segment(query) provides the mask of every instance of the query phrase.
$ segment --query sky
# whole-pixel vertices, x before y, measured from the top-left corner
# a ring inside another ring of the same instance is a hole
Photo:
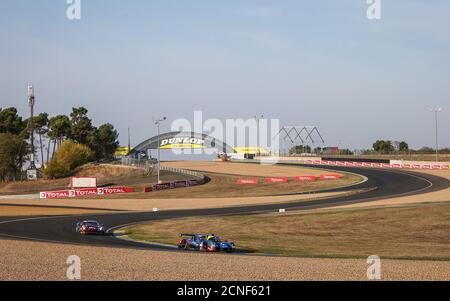
[[[68,20],[66,0],[0,0],[0,107],[17,107],[22,115],[28,115],[26,88],[31,82],[36,88],[36,111],[57,114],[69,114],[72,107],[86,106],[96,126],[109,121],[117,128],[123,145],[127,144],[127,128],[131,127],[133,145],[157,134],[152,117],[166,116],[169,121],[179,118],[192,119],[196,110],[202,110],[204,118],[249,118],[262,114],[268,118],[278,118],[282,125],[317,125],[328,146],[338,145],[352,149],[367,149],[376,139],[406,140],[412,147],[435,146],[434,115],[428,111],[441,106],[444,110],[439,114],[440,146],[450,146],[450,2],[446,0],[381,0],[381,20],[368,20],[366,0],[318,0],[312,1],[290,0],[187,0],[81,0],[81,20]],[[165,122],[160,130],[170,131],[170,122]]]

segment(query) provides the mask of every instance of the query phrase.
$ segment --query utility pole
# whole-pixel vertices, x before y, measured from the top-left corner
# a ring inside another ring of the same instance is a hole
[[[438,113],[442,112],[442,108],[437,108],[439,109],[430,109],[430,113],[431,112],[435,114],[435,128],[436,150],[436,162],[439,162],[439,151],[438,134]]]
[[[30,107],[30,120],[29,124],[30,128],[31,150],[30,167],[31,171],[32,170],[36,169],[35,161],[35,157],[34,136],[34,111],[35,99],[34,88],[31,84],[28,87],[28,103]]]
[[[158,151],[157,155],[158,159],[157,177],[158,183],[159,185],[161,183],[160,176],[160,151],[161,147],[160,142],[160,124],[168,118],[164,117],[163,118],[153,119],[154,122],[157,127],[158,135],[158,147],[157,151]]]
[[[132,152],[131,151],[131,130],[129,126],[128,128],[128,153]]]

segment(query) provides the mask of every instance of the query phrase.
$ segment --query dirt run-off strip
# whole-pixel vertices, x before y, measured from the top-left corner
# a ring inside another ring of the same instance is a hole
[[[73,207],[112,210],[137,211],[151,211],[156,207],[159,211],[166,210],[195,209],[212,208],[219,208],[250,205],[281,204],[297,201],[307,201],[316,200],[338,196],[343,196],[352,193],[358,193],[358,191],[346,192],[334,192],[311,194],[283,196],[256,197],[228,198],[190,198],[182,199],[178,198],[168,199],[76,199],[52,200],[48,199],[44,201],[33,199],[34,200],[26,199],[0,200],[0,204],[15,205],[49,206],[66,207]]]
[[[326,174],[336,174],[336,172],[318,169],[299,167],[273,165],[269,166],[257,164],[213,162],[197,162],[183,161],[163,163],[167,166],[199,171],[207,176],[208,180],[205,185],[146,193],[143,192],[145,186],[149,186],[155,182],[156,177],[131,176],[125,180],[117,181],[117,177],[108,182],[135,188],[136,193],[119,194],[106,196],[78,198],[76,199],[115,199],[178,199],[217,198],[260,197],[290,195],[317,192],[325,192],[332,189],[350,186],[359,183],[365,179],[357,175],[346,173],[339,173],[342,177],[336,180],[325,180],[297,182],[295,176],[318,176]],[[236,185],[239,178],[257,177],[260,181],[258,185]],[[184,174],[168,174],[164,171],[161,178],[165,181],[173,181],[187,179]],[[289,183],[267,183],[266,179],[271,177],[289,177]],[[23,191],[22,185],[18,185],[10,183],[0,189],[9,193],[14,190]],[[38,195],[24,195],[22,199],[35,198]],[[43,187],[47,187],[49,181],[42,181]],[[0,200],[8,200],[8,196],[2,195]],[[11,196],[11,199],[21,199],[20,196]],[[57,180],[58,186],[62,180]],[[35,185],[39,183],[32,183],[28,185]],[[69,179],[65,180],[68,184]]]
[[[209,254],[193,252],[174,252],[139,250],[118,248],[109,248],[23,241],[0,240],[0,280],[67,280],[67,260],[69,256],[76,255],[81,259],[81,277],[83,281],[102,280],[155,280],[164,281],[168,280],[189,281],[197,280],[210,281],[253,281],[314,280],[367,280],[367,271],[368,265],[365,259],[339,259],[245,256],[238,256],[223,254]],[[450,280],[450,262],[394,260],[382,259],[382,280]],[[190,266],[195,267],[201,267],[206,265],[213,268],[201,269],[201,272],[180,272],[180,267]]]
[[[327,190],[359,183],[364,180],[359,176],[351,174],[343,174],[342,178],[338,180],[307,182],[300,183],[291,178],[291,182],[269,184],[264,182],[264,177],[278,177],[282,175],[286,177],[294,177],[298,175],[319,175],[332,172],[321,170],[297,167],[279,166],[266,166],[254,164],[211,162],[175,162],[170,164],[179,168],[196,169],[203,172],[207,168],[210,180],[207,184],[199,186],[147,193],[136,193],[115,195],[108,198],[83,198],[56,200],[48,199],[44,200],[21,198],[0,198],[0,204],[19,205],[76,207],[97,209],[102,208],[110,210],[151,211],[155,208],[162,210],[213,208],[221,208],[231,206],[258,205],[276,203],[282,204],[294,201],[307,201],[358,193],[362,191],[354,191],[350,187],[348,191],[334,192],[314,192],[318,190]],[[236,180],[243,176],[218,174],[221,170],[234,174],[243,173],[261,178],[262,183],[258,185],[237,185]]]
[[[31,216],[51,216],[74,215],[97,214],[105,214],[117,212],[118,211],[114,211],[99,209],[92,209],[72,208],[56,207],[34,206],[24,206],[4,205],[0,205],[0,217],[11,217],[18,216],[22,217]]]

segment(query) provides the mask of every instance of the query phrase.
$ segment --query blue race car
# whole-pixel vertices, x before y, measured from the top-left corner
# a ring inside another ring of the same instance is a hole
[[[178,243],[178,249],[191,250],[210,252],[225,252],[230,253],[235,251],[235,246],[234,242],[223,241],[217,236],[213,234],[181,234],[181,237]]]

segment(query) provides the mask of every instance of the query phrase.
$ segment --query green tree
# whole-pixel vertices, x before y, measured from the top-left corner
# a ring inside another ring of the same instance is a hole
[[[306,145],[305,146],[301,145],[297,145],[290,149],[289,153],[292,155],[299,154],[307,153],[311,153],[312,150],[310,146]]]
[[[34,133],[38,135],[39,139],[42,165],[46,164],[45,163],[44,151],[44,147],[42,137],[48,133],[49,129],[48,127],[49,123],[48,114],[46,113],[42,113],[37,116],[33,116],[33,121]],[[26,124],[30,125],[29,119],[28,119]]]
[[[381,153],[386,154],[392,153],[394,151],[394,147],[392,141],[388,140],[387,141],[381,140],[377,140],[373,145],[373,149],[377,152]]]
[[[352,150],[346,149],[341,149],[340,151],[339,149],[339,154],[342,155],[354,155],[354,152],[350,151]]]
[[[119,145],[118,138],[119,135],[112,125],[108,123],[108,124],[101,125],[98,129],[96,128],[92,131],[88,137],[88,146],[95,152],[96,160],[109,160],[113,158],[113,156]]]
[[[48,164],[44,171],[45,176],[52,179],[66,177],[71,175],[76,168],[80,166],[93,161],[95,156],[93,152],[90,148],[85,145],[80,144],[70,140],[66,140],[58,149],[52,159]]]
[[[60,145],[63,143],[64,139],[68,137],[70,133],[71,125],[69,118],[65,115],[60,115],[50,118],[49,123],[49,133],[48,131],[49,138],[53,143],[53,156],[55,153],[56,145]],[[49,160],[49,156],[50,145],[48,146],[47,163]]]
[[[416,152],[420,154],[433,154],[435,153],[435,149],[430,147],[423,147],[416,151]]]
[[[0,133],[0,179],[3,183],[3,181],[15,180],[23,165],[25,161],[28,150],[28,144],[19,136],[8,133]]]
[[[0,133],[9,133],[15,135],[19,135],[23,134],[26,129],[27,125],[25,121],[23,121],[22,117],[19,116],[16,108],[12,108],[2,109],[0,107]]]
[[[400,141],[399,147],[399,151],[402,152],[408,152],[409,150],[409,146],[407,142],[403,141],[401,143]]]
[[[88,110],[83,107],[78,108],[72,108],[72,112],[70,115],[70,121],[71,125],[70,134],[69,138],[75,141],[83,144],[87,144],[89,135],[95,130],[92,125],[92,121],[88,118],[87,113],[88,115]]]
[[[373,145],[373,149],[377,152],[381,152],[383,148],[384,144],[384,141],[382,140],[377,140]]]

